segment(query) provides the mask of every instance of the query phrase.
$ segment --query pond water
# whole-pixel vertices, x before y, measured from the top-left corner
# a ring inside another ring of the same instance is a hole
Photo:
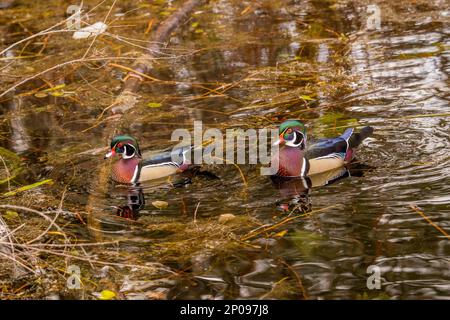
[[[310,190],[294,183],[277,186],[254,165],[211,165],[192,177],[175,177],[169,182],[146,183],[138,188],[119,187],[108,181],[106,193],[96,186],[108,140],[102,133],[109,120],[101,114],[119,92],[124,70],[91,62],[30,81],[7,100],[3,100],[0,118],[0,146],[18,155],[7,162],[18,176],[9,182],[11,189],[48,178],[55,182],[2,200],[2,204],[29,206],[41,211],[57,206],[64,190],[64,208],[85,217],[86,225],[65,216],[61,224],[79,242],[120,241],[118,245],[89,249],[90,256],[137,266],[157,262],[172,272],[171,276],[145,273],[137,268],[117,268],[104,276],[102,266],[83,266],[94,275],[85,277],[103,284],[81,290],[55,289],[33,294],[42,299],[54,291],[60,297],[93,298],[91,292],[114,287],[125,298],[226,299],[429,299],[450,297],[450,238],[432,226],[431,222],[450,233],[450,111],[448,77],[450,66],[450,12],[437,2],[408,1],[399,5],[383,1],[244,1],[218,0],[205,5],[171,38],[170,58],[159,63],[157,78],[174,81],[171,85],[144,81],[139,92],[142,97],[132,116],[113,125],[116,133],[128,133],[137,137],[145,153],[169,148],[171,132],[178,128],[192,129],[194,119],[203,122],[204,128],[275,128],[284,118],[302,118],[311,137],[338,135],[347,127],[373,126],[375,133],[358,148],[356,164],[317,180]],[[68,41],[66,49],[57,41],[66,35],[50,36],[44,57],[1,61],[2,91],[21,79],[14,71],[37,73],[63,58],[61,52],[70,51],[69,58],[85,51],[90,44]],[[114,7],[110,32],[131,38],[146,39],[143,31],[153,14],[161,18],[177,3],[148,8],[127,1]],[[17,15],[10,19],[8,12],[32,12],[34,4],[18,4],[1,12],[3,48],[28,35],[23,26],[34,26],[34,33],[47,27],[34,16],[21,22]],[[95,55],[130,54],[137,49],[105,36],[97,41],[90,52]],[[64,86],[62,95],[27,93],[47,82]],[[367,282],[369,265],[379,266],[382,287],[369,290]],[[253,228],[282,221],[288,216],[297,218],[270,231],[246,237]],[[117,207],[126,207],[130,200],[135,203],[133,220],[116,216]],[[57,8],[35,10],[55,23],[64,16]],[[226,224],[216,223],[222,214],[234,214],[239,220],[225,231]],[[381,13],[380,28],[368,24],[375,4]],[[38,53],[43,43],[32,43],[23,51],[31,55]],[[96,22],[110,9],[106,7],[89,21]],[[168,206],[159,210],[151,202],[166,201]],[[205,91],[194,83],[219,90],[217,94]],[[2,193],[8,191],[7,183],[0,184]],[[9,56],[21,55],[12,49]]]

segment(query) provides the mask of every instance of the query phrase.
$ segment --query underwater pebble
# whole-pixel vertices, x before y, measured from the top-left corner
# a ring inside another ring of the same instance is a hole
[[[153,200],[152,205],[155,207],[161,210],[167,208],[168,206],[168,202],[164,201],[162,201],[156,200],[158,201],[154,201]]]
[[[56,293],[52,293],[50,294],[44,299],[49,300],[60,300],[60,296]]]
[[[237,217],[235,215],[231,214],[221,214],[219,217],[218,222],[222,224],[228,223],[228,222],[233,220]]]
[[[110,271],[110,267],[109,266],[105,266],[101,268],[99,273],[98,276],[98,277],[103,278],[107,277]]]
[[[258,238],[260,239],[255,239],[252,243],[263,246],[274,246],[277,242],[277,240],[272,238]]]

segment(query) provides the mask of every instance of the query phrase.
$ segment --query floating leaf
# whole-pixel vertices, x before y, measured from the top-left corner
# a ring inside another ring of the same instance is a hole
[[[191,25],[191,27],[195,29],[196,28],[199,26],[199,22],[193,22]]]
[[[4,219],[11,220],[15,220],[19,218],[19,216],[17,212],[8,210],[2,215]]]
[[[44,98],[48,96],[45,92],[38,92],[33,95],[37,98]]]
[[[60,84],[42,91],[42,92],[46,92],[57,91],[64,88],[67,85],[63,84]]]
[[[315,99],[307,95],[300,95],[299,97],[304,100],[310,101],[314,101]]]
[[[59,97],[64,95],[64,92],[62,91],[58,91],[50,93],[51,95],[55,97]]]
[[[203,33],[205,31],[202,29],[196,29],[194,32],[194,33],[199,34]]]
[[[99,297],[100,300],[110,300],[116,297],[116,296],[115,292],[108,290],[102,290]]]
[[[283,230],[279,232],[274,235],[274,237],[280,237],[280,238],[286,235],[288,231],[289,230]]]
[[[151,102],[147,104],[147,107],[153,108],[157,108],[161,107],[161,103]]]
[[[26,191],[42,185],[45,184],[53,184],[53,180],[51,179],[47,179],[25,186],[21,187],[15,190],[7,192],[8,193],[2,194],[5,196],[12,196],[20,192]]]
[[[156,200],[158,201],[154,201],[153,200],[152,205],[155,207],[161,210],[162,209],[164,209],[168,207],[168,202],[164,201],[162,201]]]
[[[235,219],[236,217],[235,215],[231,214],[221,214],[219,217],[218,222],[222,224],[226,224],[226,223]]]

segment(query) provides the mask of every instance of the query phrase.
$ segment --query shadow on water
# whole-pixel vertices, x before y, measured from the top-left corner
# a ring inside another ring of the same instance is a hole
[[[178,80],[172,87],[143,82],[143,99],[132,122],[121,125],[138,138],[145,152],[167,148],[171,132],[180,127],[191,129],[193,120],[202,120],[204,128],[273,128],[285,118],[304,118],[311,136],[332,136],[343,132],[344,128],[369,125],[375,128],[374,136],[364,141],[357,154],[358,162],[342,169],[306,179],[275,181],[260,175],[258,166],[211,165],[203,171],[212,173],[166,179],[133,187],[111,185],[108,194],[95,194],[95,225],[84,225],[71,221],[70,228],[78,238],[88,242],[98,233],[104,240],[121,240],[117,248],[92,250],[95,254],[113,257],[119,251],[128,255],[116,259],[142,265],[156,261],[177,273],[165,280],[150,278],[140,272],[124,273],[122,278],[105,277],[118,286],[123,298],[172,298],[176,299],[267,298],[284,299],[329,298],[373,299],[450,298],[450,242],[410,207],[415,205],[444,230],[450,230],[450,140],[448,75],[450,66],[449,27],[443,22],[450,12],[429,3],[425,9],[411,2],[400,7],[387,1],[375,1],[382,11],[381,30],[366,31],[367,3],[352,1],[258,1],[245,11],[250,4],[225,0],[212,2],[203,9],[211,13],[195,15],[193,23],[171,39],[176,50],[204,50],[160,65],[158,77]],[[64,206],[83,216],[87,196],[93,193],[89,184],[109,142],[100,140],[102,125],[97,120],[119,90],[122,74],[93,64],[73,70],[64,77],[51,75],[28,86],[26,92],[50,80],[66,84],[65,95],[21,95],[2,103],[0,130],[0,153],[15,178],[9,180],[13,188],[47,178],[57,182],[36,192],[35,197],[4,200],[32,206],[57,206],[65,187]],[[189,83],[234,83],[216,96],[205,98],[204,92]],[[381,290],[368,290],[367,269],[371,264],[381,267]],[[264,227],[292,217],[299,217],[276,228],[259,233]],[[232,222],[222,222],[222,216],[233,214]],[[15,24],[0,32],[18,32]],[[163,103],[156,108],[147,107],[148,102]],[[100,42],[99,49],[110,50],[106,42]],[[134,30],[127,30],[136,38],[143,37]],[[32,67],[28,61],[16,68]],[[1,65],[8,74],[15,70]],[[47,50],[54,53],[57,49],[51,45]],[[2,193],[9,187],[1,183]],[[60,296],[73,296],[65,291]]]

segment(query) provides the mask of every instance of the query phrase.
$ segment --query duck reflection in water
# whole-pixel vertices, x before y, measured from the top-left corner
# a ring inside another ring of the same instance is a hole
[[[143,183],[136,183],[132,185],[121,185],[124,187],[119,194],[126,197],[126,204],[118,206],[113,206],[116,210],[116,215],[127,219],[136,220],[140,217],[140,212],[145,206],[145,198],[144,191],[154,188],[159,189],[164,187],[175,188],[180,188],[192,183],[193,177],[200,176],[210,180],[214,179],[218,179],[220,178],[208,171],[203,171],[198,168],[194,168],[194,169],[180,173],[167,180],[167,178],[150,181]]]
[[[145,206],[145,199],[142,187],[139,185],[134,186],[130,186],[125,189],[126,201],[127,201],[126,205],[115,206],[116,210],[116,215],[127,219],[136,220],[138,219],[140,210]]]
[[[312,202],[310,197],[311,189],[332,184],[340,180],[353,176],[361,177],[364,171],[367,167],[360,164],[359,165],[350,167],[345,166],[310,176],[311,177],[286,177],[272,176],[271,179],[274,186],[279,192],[282,199],[276,202],[277,209],[284,213],[295,214],[303,214],[312,211]]]

